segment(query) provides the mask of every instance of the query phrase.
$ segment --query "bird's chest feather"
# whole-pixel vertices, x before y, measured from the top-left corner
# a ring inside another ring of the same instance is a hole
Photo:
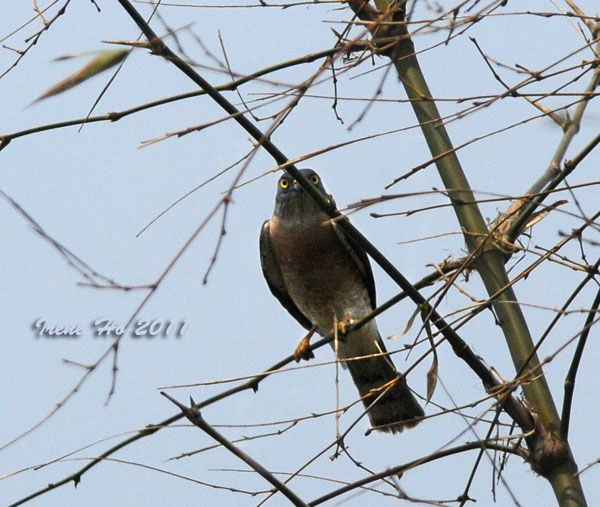
[[[365,283],[357,266],[325,215],[302,221],[302,225],[292,221],[276,220],[271,221],[271,245],[281,271],[289,295],[301,311],[325,333],[331,330],[335,314],[338,321],[350,318],[357,319],[370,311],[370,302]]]

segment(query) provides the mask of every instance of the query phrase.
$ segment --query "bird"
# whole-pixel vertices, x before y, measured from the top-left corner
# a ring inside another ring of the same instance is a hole
[[[260,234],[260,257],[262,270],[270,291],[298,323],[309,331],[293,354],[296,361],[313,357],[308,340],[315,332],[324,337],[334,334],[339,337],[337,341],[337,358],[350,373],[367,411],[372,427],[377,430],[390,433],[397,433],[417,425],[424,416],[424,411],[409,388],[403,375],[397,371],[387,352],[374,318],[354,331],[350,326],[376,308],[376,294],[374,278],[367,254],[340,226],[325,213],[294,177],[285,171],[278,181],[274,212],[271,219],[264,222]],[[300,169],[302,173],[325,198],[333,199],[327,193],[319,175],[313,169]],[[352,360],[364,356],[370,357]]]

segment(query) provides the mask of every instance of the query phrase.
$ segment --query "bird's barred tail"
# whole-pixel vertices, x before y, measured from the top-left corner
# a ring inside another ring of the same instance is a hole
[[[388,358],[381,356],[345,362],[363,400],[364,405],[368,410],[368,414],[371,424],[376,430],[394,433],[401,432],[406,428],[411,428],[419,423],[424,413],[422,408],[408,387],[405,379],[399,375]]]

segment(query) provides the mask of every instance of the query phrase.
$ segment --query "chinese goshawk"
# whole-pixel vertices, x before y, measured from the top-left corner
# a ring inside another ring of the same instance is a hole
[[[416,425],[425,413],[388,356],[374,319],[362,327],[345,335],[344,330],[348,325],[370,313],[376,306],[374,279],[367,255],[316,203],[312,197],[287,172],[279,179],[273,216],[263,224],[260,237],[260,252],[262,269],[270,290],[294,318],[305,328],[324,336],[334,333],[336,322],[340,331],[338,343],[338,358],[349,371],[368,411],[372,426],[378,430],[395,433]],[[326,197],[326,191],[317,173],[309,169],[303,169],[302,173]],[[308,333],[294,354],[296,359],[311,357],[308,341],[312,333]],[[362,359],[351,360],[363,356],[372,356]]]

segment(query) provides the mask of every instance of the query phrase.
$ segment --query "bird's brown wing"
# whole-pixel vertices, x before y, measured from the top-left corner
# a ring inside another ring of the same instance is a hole
[[[367,288],[371,305],[373,309],[376,308],[376,290],[371,266],[367,255],[363,248],[351,237],[335,222],[332,222],[332,226],[342,244],[352,259],[357,269],[360,273]]]
[[[311,329],[312,325],[310,321],[300,310],[293,301],[289,295],[277,260],[274,255],[271,247],[269,227],[271,221],[267,220],[263,224],[260,235],[260,255],[262,271],[269,287],[272,293],[295,319],[306,329]]]

